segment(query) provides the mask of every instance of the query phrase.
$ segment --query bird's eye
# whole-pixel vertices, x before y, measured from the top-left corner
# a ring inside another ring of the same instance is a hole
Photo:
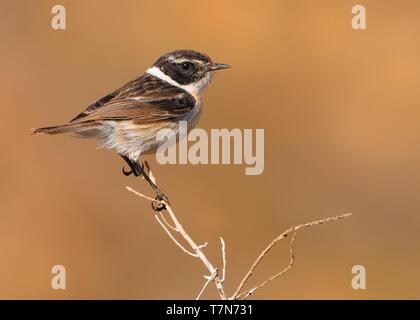
[[[181,65],[182,69],[185,70],[185,71],[190,69],[193,65],[191,62],[183,62]]]

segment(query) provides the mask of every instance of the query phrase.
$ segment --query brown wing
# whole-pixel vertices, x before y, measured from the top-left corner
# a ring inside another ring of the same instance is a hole
[[[183,93],[161,99],[143,99],[131,98],[118,100],[114,100],[98,109],[86,116],[78,120],[82,122],[87,121],[116,120],[126,120],[133,119],[142,122],[157,121],[178,118],[191,110],[194,106],[193,98],[187,93]]]
[[[146,74],[128,83],[119,89],[100,99],[90,106],[84,111],[69,122],[74,123],[89,121],[114,120],[121,120],[134,119],[140,122],[156,121],[177,118],[183,115],[193,109],[195,105],[195,99],[186,91],[171,85],[151,75]]]

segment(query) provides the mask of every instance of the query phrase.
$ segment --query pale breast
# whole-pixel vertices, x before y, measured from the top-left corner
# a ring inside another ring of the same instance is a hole
[[[165,134],[165,129],[170,129],[178,136],[183,127],[180,128],[179,121],[186,121],[189,130],[195,127],[202,113],[202,109],[200,105],[196,105],[192,110],[182,117],[176,120],[152,122],[154,123],[135,124],[133,120],[111,121],[103,121],[104,126],[103,133],[99,138],[101,147],[114,150],[120,154],[127,155],[137,161],[141,154],[146,154],[155,152],[158,147],[165,142],[156,138],[160,135]]]

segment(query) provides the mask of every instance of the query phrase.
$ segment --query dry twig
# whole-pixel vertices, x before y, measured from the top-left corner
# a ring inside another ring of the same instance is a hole
[[[227,265],[226,256],[225,242],[224,240],[221,236],[220,238],[221,244],[222,256],[223,264],[222,275],[221,282],[224,282],[226,275],[226,263]]]
[[[208,286],[210,282],[214,280],[214,276],[215,277],[217,273],[217,268],[214,273],[210,276],[205,276],[203,277],[207,279],[207,280],[197,297],[196,300],[199,300],[201,296],[204,292],[205,290]]]
[[[252,275],[257,267],[261,261],[265,256],[278,242],[282,240],[286,237],[292,232],[296,233],[300,229],[322,224],[327,222],[334,221],[346,218],[352,215],[350,213],[334,217],[330,217],[291,227],[282,233],[277,237],[271,241],[269,245],[263,250],[251,267],[240,283],[234,294],[232,295],[231,299],[237,299],[240,295],[241,290]],[[293,246],[294,236],[291,242],[291,264],[284,270],[278,274],[272,279],[269,279],[257,288],[254,288],[255,290],[270,282],[279,276],[283,274],[289,270],[293,264],[294,260],[293,250]]]
[[[186,253],[194,257],[198,257],[196,253],[193,253],[189,251],[177,241],[169,230],[165,225],[159,218],[158,215],[155,215],[156,220],[157,220],[162,227],[166,232],[168,235],[179,248]]]
[[[234,298],[232,296],[232,299],[239,299],[243,296],[243,300],[247,299],[247,298],[257,290],[264,286],[270,282],[281,276],[287,272],[291,269],[294,263],[294,249],[293,247],[296,235],[296,231],[294,233],[291,240],[289,248],[290,257],[290,261],[288,265],[288,266],[278,273],[270,277],[258,285],[253,288],[243,292],[239,294]]]
[[[241,281],[234,294],[228,299],[223,286],[223,283],[226,277],[226,249],[224,240],[220,237],[223,264],[221,277],[219,276],[218,271],[204,254],[202,249],[206,247],[207,243],[200,245],[196,244],[190,236],[185,230],[177,218],[170,204],[163,201],[158,201],[150,197],[140,193],[129,187],[126,187],[128,191],[132,192],[138,196],[150,201],[160,203],[164,205],[172,223],[165,218],[163,213],[155,214],[155,218],[170,238],[182,251],[191,256],[200,260],[208,270],[211,275],[203,277],[207,280],[196,298],[198,301],[210,283],[214,282],[220,297],[222,300],[231,299],[246,299],[257,290],[263,287],[284,274],[290,270],[294,263],[294,251],[293,247],[297,231],[304,228],[310,227],[332,221],[343,219],[348,217],[352,214],[350,213],[334,217],[330,217],[291,227],[272,240],[268,246],[262,251]],[[265,280],[258,285],[250,289],[242,291],[245,285],[251,277],[256,269],[263,259],[277,243],[287,237],[290,233],[293,233],[289,248],[290,260],[288,266],[278,273]],[[185,242],[189,245],[192,250],[189,250],[176,239],[172,232],[181,236]],[[145,166],[151,180],[157,182],[146,161]]]
[[[197,245],[186,231],[178,220],[171,207],[169,204],[163,201],[158,201],[150,197],[144,195],[140,193],[129,187],[126,187],[128,191],[132,192],[141,197],[145,199],[153,202],[153,201],[162,203],[165,207],[172,221],[173,225],[169,224],[163,217],[163,223],[159,218],[158,214],[154,214],[156,219],[168,235],[179,248],[186,253],[201,260],[210,273],[210,277],[214,283],[222,300],[226,300],[227,298],[223,287],[222,282],[218,274],[218,269],[214,267],[203,252],[202,249],[206,247],[207,243],[201,245]],[[182,236],[183,239],[188,243],[191,248],[195,253],[188,250],[182,245],[177,241],[170,231],[166,225],[175,232]],[[156,185],[156,180],[150,169],[150,167],[146,161],[145,166],[149,176]],[[203,291],[204,291],[208,284],[203,287]]]

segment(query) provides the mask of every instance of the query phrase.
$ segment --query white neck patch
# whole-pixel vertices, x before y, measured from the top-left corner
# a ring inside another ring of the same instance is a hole
[[[156,77],[172,85],[180,88],[186,91],[197,99],[200,100],[203,91],[211,81],[211,72],[208,72],[206,76],[202,79],[194,83],[186,85],[182,85],[177,82],[163,72],[158,68],[154,66],[146,70],[146,73]]]

